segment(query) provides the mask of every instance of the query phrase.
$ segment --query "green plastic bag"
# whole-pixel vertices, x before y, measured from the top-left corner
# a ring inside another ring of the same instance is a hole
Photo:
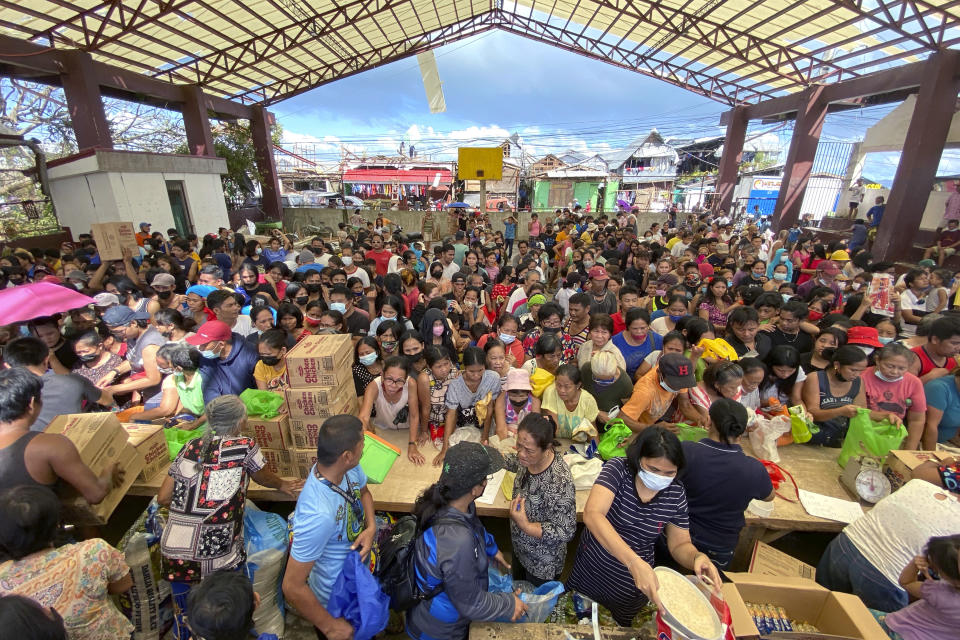
[[[687,441],[696,442],[709,436],[707,429],[682,423],[677,423],[678,431],[677,436],[680,441]]]
[[[862,455],[868,455],[884,459],[891,450],[899,449],[907,434],[907,429],[902,425],[895,425],[887,420],[879,421],[870,420],[870,409],[860,408],[856,416],[851,418],[838,461],[841,467],[845,466],[850,459]]]
[[[599,455],[605,461],[615,457],[626,457],[626,447],[619,447],[620,443],[631,436],[632,432],[630,428],[620,419],[614,419],[606,424],[606,430],[600,438],[597,449]]]
[[[248,388],[241,393],[239,397],[244,404],[247,410],[248,416],[255,416],[265,418],[272,418],[278,415],[280,407],[284,404],[284,396],[274,392],[263,390]]]
[[[185,445],[192,440],[200,437],[204,434],[205,428],[205,424],[192,430],[184,430],[173,427],[169,428],[164,428],[163,432],[167,443],[170,460],[173,461]]]

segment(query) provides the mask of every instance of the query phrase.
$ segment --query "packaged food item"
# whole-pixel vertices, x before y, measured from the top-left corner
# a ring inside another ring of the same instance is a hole
[[[806,622],[792,619],[784,608],[767,603],[750,603],[745,604],[761,636],[767,636],[777,633],[792,633],[796,632],[811,633],[819,633],[818,629],[813,625]]]

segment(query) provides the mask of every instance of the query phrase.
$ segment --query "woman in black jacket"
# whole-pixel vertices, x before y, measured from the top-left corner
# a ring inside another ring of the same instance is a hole
[[[406,616],[407,634],[415,640],[442,638],[453,640],[466,638],[471,621],[489,621],[508,618],[515,621],[525,613],[527,607],[516,594],[488,592],[488,566],[491,559],[509,571],[510,565],[506,563],[491,534],[487,533],[476,514],[474,502],[484,491],[488,476],[504,468],[504,459],[497,450],[472,442],[460,442],[447,451],[439,481],[426,489],[417,499],[413,510],[421,532],[415,544],[415,559],[420,590],[427,594],[442,585],[442,592],[416,605]]]

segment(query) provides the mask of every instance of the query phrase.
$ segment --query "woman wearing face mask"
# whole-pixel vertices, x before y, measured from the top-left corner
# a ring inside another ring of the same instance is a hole
[[[315,300],[308,303],[303,318],[303,330],[297,337],[298,342],[311,335],[317,335],[321,329],[321,315],[326,309],[326,305],[320,300]]]
[[[170,343],[160,348],[157,353],[157,365],[164,377],[161,387],[162,393],[159,405],[136,415],[137,420],[153,420],[161,418],[186,417],[180,423],[180,428],[191,430],[202,421],[204,414],[204,406],[202,390],[202,374],[198,371],[200,359],[199,351],[185,343]]]
[[[258,389],[282,392],[289,387],[289,380],[286,367],[285,358],[287,351],[286,332],[280,329],[269,329],[259,336],[257,344],[259,359],[255,367],[253,374]]]
[[[421,465],[426,461],[417,447],[426,443],[426,434],[420,432],[419,400],[416,381],[410,377],[406,359],[398,356],[391,356],[384,359],[381,375],[375,378],[365,389],[358,415],[366,431],[409,429],[407,457],[416,465]]]
[[[452,289],[452,283],[447,279],[443,277],[444,267],[440,262],[435,262],[430,265],[429,276],[426,278],[426,282],[433,283],[439,288],[442,295],[449,293]]]
[[[775,264],[771,263],[771,271],[769,271],[769,280],[765,283],[763,287],[765,291],[776,292],[782,284],[789,281],[791,276],[790,263]]]
[[[459,353],[453,340],[453,332],[445,313],[443,310],[431,307],[426,310],[421,325],[420,333],[424,338],[427,345],[444,346],[449,353],[454,354]]]
[[[460,329],[461,335],[469,335],[470,328],[479,323],[489,327],[490,323],[486,315],[483,310],[483,294],[482,290],[476,287],[467,287],[464,293],[464,297],[461,306],[461,315]]]
[[[73,347],[78,359],[71,372],[79,375],[96,384],[110,372],[122,363],[122,359],[105,347],[104,342],[96,331],[90,331],[81,335],[74,343]]]
[[[862,350],[852,345],[845,345],[836,349],[828,369],[809,374],[803,388],[803,398],[805,406],[819,428],[819,432],[813,435],[808,444],[825,446],[837,448],[842,446],[849,426],[849,419],[857,414],[859,408],[866,407],[866,399],[861,376],[867,368],[867,359]],[[871,411],[870,419],[879,421],[892,415],[887,411]]]
[[[305,311],[306,306],[310,299],[307,291],[302,282],[290,282],[286,289],[286,302],[295,305],[300,310],[301,314]]]
[[[605,464],[591,491],[583,514],[585,526],[572,572],[566,584],[568,590],[575,590],[608,608],[619,625],[630,626],[636,614],[650,601],[661,608],[657,590],[657,580],[653,572],[655,543],[664,534],[670,554],[679,564],[718,584],[720,579],[715,567],[706,554],[699,551],[691,541],[686,495],[682,484],[675,482],[677,475],[685,469],[685,458],[678,438],[662,427],[649,426],[628,446],[626,458],[613,458]]]
[[[169,343],[178,343],[183,342],[186,337],[193,335],[193,332],[187,332],[185,329],[185,322],[184,318],[180,312],[174,309],[160,309],[153,317],[153,323],[161,335]]]
[[[424,340],[417,331],[410,330],[403,333],[400,337],[399,342],[400,354],[406,359],[411,376],[415,378],[426,369],[426,363],[424,359]]]
[[[303,281],[302,286],[307,295],[307,303],[323,300],[323,281],[319,272],[312,270],[306,273],[303,277]],[[302,290],[298,295],[296,301],[299,304],[303,294]]]
[[[832,328],[823,329],[815,338],[812,351],[801,355],[801,366],[807,376],[816,371],[824,371],[830,364],[830,359],[834,351],[840,346],[846,343],[846,333],[840,329]]]
[[[494,414],[495,401],[501,392],[500,375],[486,368],[486,356],[482,349],[475,347],[468,347],[463,353],[463,366],[461,375],[450,383],[445,398],[447,410],[445,420],[442,449],[433,461],[434,466],[441,465],[456,430],[463,430],[463,434],[456,437],[453,442],[458,442],[463,438],[471,439],[478,434],[481,439],[486,439]]]
[[[352,370],[355,386],[356,395],[362,398],[366,388],[374,379],[382,373],[382,363],[380,343],[374,337],[366,336],[358,341],[355,346],[354,363]]]
[[[509,367],[517,367],[523,364],[525,355],[522,343],[518,338],[519,328],[519,322],[513,314],[504,313],[497,320],[494,327],[494,333],[488,334],[480,338],[477,343],[478,347],[483,348],[489,339],[496,338],[504,345],[507,363]]]
[[[353,297],[354,307],[363,311],[369,315],[370,313],[370,298],[367,297],[364,287],[363,281],[358,277],[350,277],[347,281],[347,288],[350,290]]]
[[[876,365],[865,370],[862,378],[867,408],[880,412],[888,412],[906,424],[909,433],[902,448],[909,449],[919,449],[924,431],[926,419],[927,403],[923,385],[918,377],[907,371],[914,355],[905,346],[893,343],[885,346],[875,353]]]
[[[636,372],[647,355],[654,350],[662,349],[662,339],[660,335],[649,330],[650,316],[646,309],[636,307],[629,310],[624,319],[626,330],[613,337],[612,342],[620,351],[627,365],[626,372],[634,381]]]
[[[688,315],[688,302],[685,296],[679,295],[672,295],[668,298],[665,310],[666,314],[653,320],[650,325],[651,330],[661,336],[675,330],[678,322]]]
[[[250,239],[245,244],[244,252],[245,256],[241,266],[245,265],[249,265],[260,273],[264,273],[269,266],[270,262],[267,256],[263,256],[263,251],[260,243],[256,240]]]
[[[876,323],[875,327],[878,333],[878,341],[885,346],[895,341],[899,334],[899,325],[892,319],[888,318],[884,318]]]
[[[404,316],[404,310],[405,304],[402,298],[394,295],[387,295],[383,299],[380,309],[379,315],[371,321],[368,335],[375,336],[380,325],[386,322],[395,322],[399,324],[406,330],[414,330],[414,325]]]
[[[381,323],[378,327],[376,338],[380,345],[382,357],[385,359],[389,357],[400,355],[399,344],[399,339],[402,329],[398,323],[392,320]]]
[[[418,376],[418,397],[420,404],[421,434],[428,434],[437,450],[442,449],[447,409],[445,402],[446,392],[450,384],[459,374],[453,364],[452,357],[444,347],[429,345],[423,349],[426,368]]]
[[[256,267],[250,264],[245,262],[240,268],[238,272],[239,284],[235,290],[239,293],[244,296],[247,302],[255,296],[260,295],[264,296],[268,301],[270,306],[277,307],[277,291],[269,284],[259,282],[260,274]]]
[[[511,368],[506,355],[505,345],[498,338],[489,338],[485,343],[483,349],[486,356],[486,365],[488,370],[493,371],[500,377],[501,385],[506,381],[507,375]]]

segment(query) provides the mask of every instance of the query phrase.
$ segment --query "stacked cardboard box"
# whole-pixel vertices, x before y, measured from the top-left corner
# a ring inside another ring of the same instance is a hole
[[[144,467],[137,477],[137,481],[148,482],[159,473],[168,471],[170,462],[168,446],[164,434],[163,427],[151,424],[133,423],[124,423],[122,428],[126,431],[129,443],[133,445],[144,460]]]
[[[302,478],[307,477],[315,460],[318,432],[325,419],[335,415],[348,414],[356,415],[359,408],[354,386],[352,373],[353,353],[353,341],[349,335],[317,335],[307,337],[293,348],[285,357],[290,386],[285,393],[289,420],[285,436],[289,436],[288,457],[276,456],[276,464],[289,470],[291,475]]]
[[[111,489],[103,501],[96,505],[90,505],[82,496],[65,503],[63,517],[65,521],[83,525],[104,525],[118,504],[146,466],[142,446],[151,446],[149,435],[145,440],[139,437],[135,444],[129,441],[127,432],[113,413],[90,413],[86,414],[69,414],[56,417],[46,428],[45,432],[64,435],[75,444],[82,460],[99,477],[114,463],[118,463],[120,468],[125,472],[122,484]],[[151,462],[156,470],[158,463],[152,457]]]

